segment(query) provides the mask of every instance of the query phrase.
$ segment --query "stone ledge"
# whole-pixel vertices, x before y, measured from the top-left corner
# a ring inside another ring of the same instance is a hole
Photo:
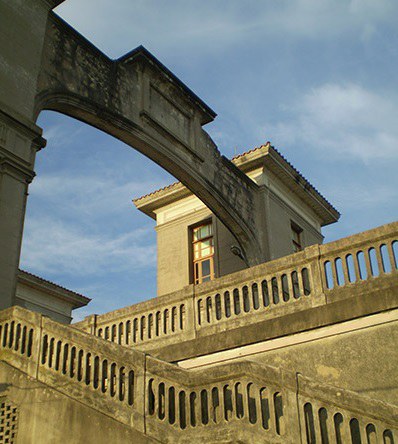
[[[171,345],[158,349],[146,349],[147,353],[160,359],[172,362],[179,361],[256,343],[315,329],[397,308],[398,304],[398,284],[385,288],[381,288],[324,305],[293,313],[284,316],[263,321],[207,336],[202,336],[195,339]]]

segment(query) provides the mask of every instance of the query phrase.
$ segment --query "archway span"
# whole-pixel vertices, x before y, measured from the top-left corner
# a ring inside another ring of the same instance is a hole
[[[111,60],[54,14],[50,14],[47,29],[35,106],[35,117],[44,109],[57,111],[78,119],[119,139],[151,159],[179,180],[205,203],[233,234],[241,246],[250,265],[254,265],[265,260],[259,219],[260,205],[258,186],[244,175],[221,154],[202,126],[214,118],[215,113],[174,76],[144,48],[140,47],[117,60]]]
[[[80,318],[90,312],[100,313],[156,296],[157,292],[156,266],[157,260],[155,221],[135,208],[130,199],[146,194],[148,190],[161,188],[173,180],[165,170],[137,151],[131,149],[115,138],[75,119],[53,111],[45,111],[40,114],[39,122],[48,136],[48,147],[36,157],[37,176],[30,186],[23,236],[20,268],[89,297],[94,296],[89,309],[85,308],[73,313]]]
[[[51,11],[60,1],[29,0],[28,2],[7,2],[3,3],[8,18],[4,24],[4,35],[13,37],[4,39],[5,61],[0,67],[0,76],[4,85],[0,106],[0,218],[2,225],[0,232],[0,245],[4,253],[0,259],[0,307],[12,306],[15,291],[28,186],[34,176],[35,154],[43,145],[41,130],[35,123],[40,112],[45,109],[55,110],[81,120],[116,137],[153,160],[179,180],[205,203],[237,239],[250,265],[255,265],[267,259],[264,200],[258,186],[222,155],[202,127],[214,119],[215,113],[144,48],[140,47],[113,61]]]

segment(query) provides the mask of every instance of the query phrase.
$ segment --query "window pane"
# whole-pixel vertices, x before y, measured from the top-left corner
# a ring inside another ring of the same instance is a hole
[[[203,241],[200,243],[201,251],[201,257],[204,257],[209,255],[213,253],[212,242],[212,240],[205,240],[207,241]]]
[[[212,225],[210,224],[202,226],[193,229],[193,240],[196,241],[212,235]]]
[[[202,265],[202,277],[209,276],[210,274],[210,259],[206,260],[201,263]]]

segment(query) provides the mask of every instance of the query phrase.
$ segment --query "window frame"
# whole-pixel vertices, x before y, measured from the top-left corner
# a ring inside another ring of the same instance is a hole
[[[304,249],[303,240],[303,230],[298,224],[293,221],[291,221],[291,240],[293,247],[293,253],[295,253],[303,250]],[[296,237],[297,235],[297,239],[296,241]]]
[[[215,229],[214,224],[212,218],[201,221],[189,227],[189,235],[190,257],[190,282],[196,285],[214,280],[216,274],[215,269],[216,262],[215,233]],[[212,239],[212,253],[208,255],[195,259],[194,245],[207,240]],[[196,264],[199,264],[207,260],[210,260],[210,274],[205,276],[205,277],[209,276],[211,278],[207,281],[203,281],[202,271],[199,266],[198,273],[196,269]],[[195,241],[194,238],[194,234],[195,230],[208,225],[211,226],[211,235],[207,236]]]

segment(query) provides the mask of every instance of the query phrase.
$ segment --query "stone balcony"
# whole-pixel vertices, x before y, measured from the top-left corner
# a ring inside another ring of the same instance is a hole
[[[327,244],[311,246],[300,252],[229,275],[204,284],[187,286],[183,290],[104,314],[90,316],[75,326],[112,342],[146,351],[169,361],[176,361],[254,343],[333,324],[392,309],[398,307],[398,223],[395,222]]]

